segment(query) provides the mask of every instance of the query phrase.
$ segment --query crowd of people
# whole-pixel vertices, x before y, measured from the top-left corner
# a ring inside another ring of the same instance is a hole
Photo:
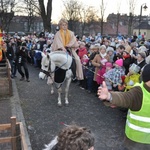
[[[78,82],[81,89],[85,89],[89,93],[95,93],[97,96],[97,89],[98,91],[98,95],[100,99],[106,99],[114,105],[119,106],[123,106],[132,110],[133,111],[129,112],[134,114],[134,108],[140,111],[141,105],[137,108],[133,107],[133,105],[127,106],[125,102],[124,105],[118,101],[112,101],[112,97],[118,99],[118,97],[114,94],[110,94],[111,91],[119,91],[127,93],[123,91],[128,91],[132,88],[138,83],[147,82],[147,80],[143,79],[142,73],[146,65],[150,63],[150,40],[145,39],[143,35],[142,38],[140,38],[134,34],[132,37],[125,37],[120,34],[117,37],[103,36],[99,33],[95,36],[84,36],[80,37],[77,35],[75,36],[73,32],[68,29],[68,23],[65,19],[61,19],[59,23],[59,28],[55,35],[46,31],[42,32],[38,35],[35,33],[22,37],[20,37],[16,34],[13,36],[8,35],[4,38],[6,45],[6,56],[9,60],[11,65],[12,78],[16,77],[17,70],[21,76],[20,81],[25,80],[30,83],[29,74],[27,62],[36,67],[41,68],[42,52],[45,53],[57,50],[65,51],[74,57],[75,71],[72,69],[74,75],[72,82]],[[123,98],[124,97],[128,98],[128,94],[120,96]],[[138,98],[141,104],[142,99],[143,98],[139,96]],[[88,149],[93,149],[93,142]],[[142,94],[141,89],[137,89],[138,92]],[[131,96],[132,99],[135,103],[136,99]],[[101,90],[103,90],[105,95],[101,94]],[[83,133],[86,130],[81,129]],[[103,89],[98,88],[100,87],[105,87]],[[127,135],[130,138],[129,132]],[[127,129],[127,133],[128,131],[131,129]],[[21,69],[24,68],[24,71]],[[143,89],[143,85],[141,88]]]
[[[150,62],[149,50],[150,48],[150,41],[143,39],[145,38],[139,40],[138,37],[134,36],[130,38],[126,38],[122,36],[122,38],[101,36],[99,32],[96,36],[87,36],[83,35],[82,37],[76,36],[76,38],[72,32],[71,35],[71,39],[69,39],[68,31],[71,32],[71,31],[66,28],[66,34],[69,44],[63,43],[65,40],[59,40],[62,34],[61,25],[63,29],[65,24],[68,22],[62,22],[65,20],[61,20],[60,25],[60,30],[56,34],[54,39],[54,34],[46,32],[41,32],[39,36],[34,33],[23,37],[19,37],[16,33],[14,36],[7,36],[5,40],[7,46],[7,50],[6,55],[10,62],[12,69],[12,78],[16,76],[16,69],[20,73],[21,77],[20,81],[26,79],[29,83],[29,72],[27,66],[27,62],[37,67],[41,68],[41,61],[42,57],[41,52],[45,52],[44,53],[57,50],[67,50],[71,47],[71,52],[75,59],[76,67],[77,68],[75,74],[81,88],[86,89],[89,93],[93,92],[97,92],[98,87],[105,81],[109,87],[109,90],[113,90],[117,91],[122,90],[127,90],[128,86],[133,86],[136,82],[141,82],[140,74],[144,66]],[[133,81],[132,77],[137,78],[136,81]],[[59,46],[62,44],[67,44],[63,46]],[[25,69],[22,72],[22,66]]]
[[[143,67],[147,64],[149,64],[149,57],[150,59],[149,52],[150,42],[145,40],[139,42],[138,39],[128,39],[130,38],[119,40],[116,38],[111,38],[109,39],[105,37],[106,38],[101,38],[99,42],[94,43],[91,43],[87,51],[83,50],[82,45],[79,49],[79,54],[82,52],[84,51],[84,55],[83,52],[81,57],[80,55],[81,60],[84,59],[89,59],[82,65],[86,65],[85,69],[84,70],[85,75],[84,73],[85,80],[89,80],[88,76],[89,72],[93,75],[93,79],[92,84],[93,88],[89,87],[88,82],[87,83],[85,87],[92,92],[91,89],[95,89],[97,92],[97,88],[101,85],[103,81],[105,81],[110,90],[116,91],[129,90],[130,85],[130,89],[135,83],[138,83],[142,81],[140,74],[141,74]],[[87,43],[85,43],[85,47],[84,47],[86,50]],[[88,58],[84,56],[87,54]]]
[[[47,33],[41,32],[39,36],[35,33],[25,36],[18,36],[17,33],[14,35],[7,35],[3,36],[4,41],[6,46],[6,56],[10,63],[11,67],[11,77],[14,78],[16,77],[17,70],[21,76],[20,81],[22,81],[26,79],[27,82],[30,82],[29,77],[28,64],[34,65],[36,67],[40,68],[41,66],[41,61],[42,57],[41,52],[45,51],[45,49],[49,50],[52,42],[53,34],[47,35],[47,37],[45,37],[45,34]],[[52,37],[49,37],[50,36]]]

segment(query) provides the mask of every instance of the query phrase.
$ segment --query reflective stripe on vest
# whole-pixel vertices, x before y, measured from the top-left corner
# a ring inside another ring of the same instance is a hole
[[[135,130],[147,133],[150,133],[150,129],[149,128],[145,128],[137,126],[131,123],[127,120],[126,122],[129,127]]]
[[[150,118],[148,117],[144,117],[135,115],[130,112],[128,115],[130,116],[130,118],[141,121],[146,122],[150,122]]]
[[[150,92],[149,92],[144,88],[144,84],[143,82],[140,84],[137,85],[140,86],[143,93],[143,96],[141,108],[139,111],[133,111],[129,109],[127,116],[126,126],[125,133],[128,138],[133,141],[140,143],[146,144],[150,144]]]

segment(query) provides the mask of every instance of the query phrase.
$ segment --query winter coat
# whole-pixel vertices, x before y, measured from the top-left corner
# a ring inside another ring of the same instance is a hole
[[[125,69],[125,75],[127,75],[129,71],[129,67],[132,62],[131,57],[130,55],[126,55],[128,56],[123,56],[123,65]]]
[[[79,58],[82,59],[83,55],[86,54],[87,56],[87,49],[85,48],[79,48],[78,53]]]
[[[102,68],[103,65],[101,63],[102,58],[101,58],[100,54],[96,54],[96,55],[92,61],[92,65],[96,68],[95,69],[94,79],[92,80],[96,81],[97,74],[98,70]],[[104,57],[108,60],[109,60],[109,56],[107,55]]]
[[[126,76],[124,81],[125,85],[125,91],[126,91],[133,87],[135,84],[140,82],[140,74],[131,74],[133,75]]]
[[[8,46],[7,49],[6,56],[8,60],[13,60],[14,58],[14,52],[12,46]]]

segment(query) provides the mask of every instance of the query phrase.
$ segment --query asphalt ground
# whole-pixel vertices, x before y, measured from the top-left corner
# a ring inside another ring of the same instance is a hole
[[[124,130],[125,122],[124,113],[118,109],[113,109],[104,105],[102,101],[97,98],[94,93],[89,94],[86,90],[82,90],[76,83],[71,83],[69,94],[69,105],[67,108],[64,103],[64,90],[62,94],[62,100],[63,104],[62,108],[57,106],[57,92],[55,88],[55,94],[53,95],[50,94],[50,86],[46,84],[46,80],[42,80],[38,78],[39,69],[34,67],[35,66],[28,65],[30,77],[30,82],[20,81],[20,76],[18,72],[16,78],[12,79],[13,91],[13,96],[0,98],[0,124],[10,123],[10,116],[17,116],[17,121],[21,121],[24,125],[26,142],[28,146],[28,150],[41,150],[44,148],[44,144],[48,144],[57,134],[64,126],[60,123],[63,122],[66,124],[76,124],[82,126],[89,127],[94,134],[95,138],[95,150],[125,150],[124,139]],[[1,150],[7,150],[8,145],[5,149],[0,147]]]
[[[34,67],[35,66],[28,65],[30,77],[30,82],[20,81],[20,76],[21,75],[17,74],[17,78],[13,79],[16,83],[21,106],[25,123],[27,129],[31,144],[32,150],[40,150],[44,148],[44,144],[48,144],[57,134],[64,126],[60,123],[63,122],[66,124],[75,124],[87,127],[91,129],[94,134],[96,142],[95,143],[95,150],[124,150],[124,132],[125,122],[124,113],[118,109],[113,109],[104,105],[102,101],[101,101],[92,93],[90,94],[85,90],[80,89],[76,83],[71,83],[69,94],[69,105],[67,108],[64,104],[64,91],[62,97],[63,105],[61,108],[57,106],[57,94],[56,89],[54,95],[50,95],[50,86],[46,84],[46,80],[42,80],[38,78],[38,74],[40,70]]]

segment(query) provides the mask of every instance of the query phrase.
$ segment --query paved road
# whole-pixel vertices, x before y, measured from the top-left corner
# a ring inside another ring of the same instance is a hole
[[[117,109],[113,109],[105,106],[103,104],[94,94],[90,94],[83,90],[78,87],[76,83],[72,83],[70,89],[69,99],[70,103],[69,107],[63,106],[60,109],[57,105],[57,94],[51,95],[50,92],[50,87],[45,83],[47,82],[38,78],[39,69],[33,67],[29,65],[30,79],[30,83],[23,81],[19,81],[20,74],[17,75],[16,82],[19,94],[21,104],[26,123],[27,125],[32,147],[33,150],[40,150],[44,148],[44,144],[47,144],[58,132],[63,126],[59,123],[64,122],[67,124],[77,123],[76,124],[88,127],[92,130],[94,134],[96,139],[95,148],[97,150],[123,150],[124,129],[125,122],[125,118],[123,118],[124,113]]]

